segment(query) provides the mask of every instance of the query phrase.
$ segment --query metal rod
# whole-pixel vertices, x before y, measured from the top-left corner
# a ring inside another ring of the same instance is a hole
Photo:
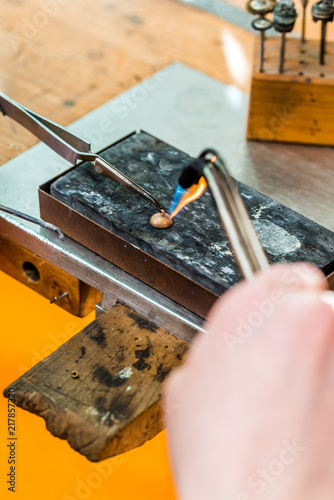
[[[23,213],[11,208],[5,206],[0,204],[0,211],[10,214],[30,222],[38,225],[47,229],[49,229],[57,233],[60,239],[62,240],[64,239],[64,235],[60,229],[54,225],[44,221],[44,220]]]
[[[285,37],[286,33],[284,31],[282,34],[281,46],[280,51],[280,55],[279,72],[280,74],[284,72],[284,68],[285,50]]]
[[[262,16],[258,17],[260,18],[257,18],[252,21],[252,25],[253,29],[260,32],[260,53],[259,72],[263,74],[264,68],[264,54],[265,36],[265,32],[271,28],[273,23],[269,20]]]
[[[262,31],[260,33],[260,63],[259,72],[262,73],[263,73],[264,54],[264,49],[265,33],[266,32]]]
[[[303,5],[302,23],[302,31],[301,42],[304,43],[306,42],[306,37],[305,39],[306,31],[306,5],[307,4]]]
[[[321,34],[320,49],[320,65],[324,65],[325,63],[325,58],[326,40],[326,26],[327,22],[323,21],[322,22]]]

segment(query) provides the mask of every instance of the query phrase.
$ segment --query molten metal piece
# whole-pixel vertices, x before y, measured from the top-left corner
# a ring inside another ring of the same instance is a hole
[[[167,214],[163,211],[159,211],[161,212],[156,213],[151,217],[150,222],[153,227],[160,229],[166,229],[172,226],[173,225],[173,221],[168,214]]]

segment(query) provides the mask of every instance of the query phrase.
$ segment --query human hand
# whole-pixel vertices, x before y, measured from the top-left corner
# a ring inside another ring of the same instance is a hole
[[[180,500],[254,500],[258,499],[283,500],[328,500],[334,498],[334,343],[334,309],[324,301],[333,301],[334,294],[326,290],[324,276],[313,267],[305,264],[273,265],[268,272],[258,274],[252,283],[242,282],[224,294],[215,304],[209,315],[205,326],[207,333],[199,333],[182,367],[174,372],[166,382],[164,404],[171,460]]]

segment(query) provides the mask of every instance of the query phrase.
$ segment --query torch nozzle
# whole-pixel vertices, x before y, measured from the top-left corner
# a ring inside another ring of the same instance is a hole
[[[216,206],[219,217],[222,225],[233,249],[241,271],[246,279],[251,279],[256,271],[267,269],[269,264],[260,242],[254,229],[243,201],[235,183],[229,172],[225,163],[218,153],[213,150],[206,150],[201,154],[204,164],[203,172],[206,179]]]
[[[267,269],[269,264],[260,242],[250,220],[248,213],[234,180],[231,176],[224,161],[214,149],[205,149],[198,158],[190,161],[181,174],[170,209],[170,220],[188,204],[201,196],[208,185],[216,206],[222,227],[226,234],[235,253],[236,259],[242,273],[246,279],[251,279],[256,271]]]

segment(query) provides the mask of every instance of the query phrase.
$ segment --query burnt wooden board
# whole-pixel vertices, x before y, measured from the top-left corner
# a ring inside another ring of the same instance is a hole
[[[71,447],[92,461],[99,461],[135,448],[156,435],[163,427],[160,403],[163,382],[171,370],[179,365],[188,347],[187,343],[177,338],[123,306],[116,305],[30,370],[4,391],[4,395],[8,398],[10,388],[14,388],[17,405],[44,418],[48,429],[54,435],[68,441]],[[73,378],[73,372],[77,372],[78,376]]]
[[[218,295],[241,279],[226,237],[223,233],[209,192],[185,208],[176,219],[174,225],[166,230],[155,229],[149,224],[150,217],[156,210],[153,204],[112,181],[94,172],[90,164],[86,162],[60,177],[51,184],[50,191],[52,196],[84,216],[81,221],[82,227],[76,234],[85,233],[85,218],[92,220],[98,225],[111,231],[135,249],[140,249],[189,280],[189,288],[194,281],[214,294]],[[331,268],[334,258],[334,234],[314,222],[243,184],[238,183],[238,187],[251,216],[255,228],[271,262],[284,262],[307,261],[322,269]],[[169,208],[180,173],[189,159],[187,154],[145,133],[141,132],[130,136],[107,149],[100,155],[118,168],[157,197],[165,208]],[[94,241],[90,242],[89,235],[85,234],[84,243],[95,251]],[[142,275],[152,273],[148,264]],[[67,226],[71,224],[71,211],[66,222]],[[56,223],[62,227],[62,217]],[[73,224],[78,224],[77,219],[73,217]]]

